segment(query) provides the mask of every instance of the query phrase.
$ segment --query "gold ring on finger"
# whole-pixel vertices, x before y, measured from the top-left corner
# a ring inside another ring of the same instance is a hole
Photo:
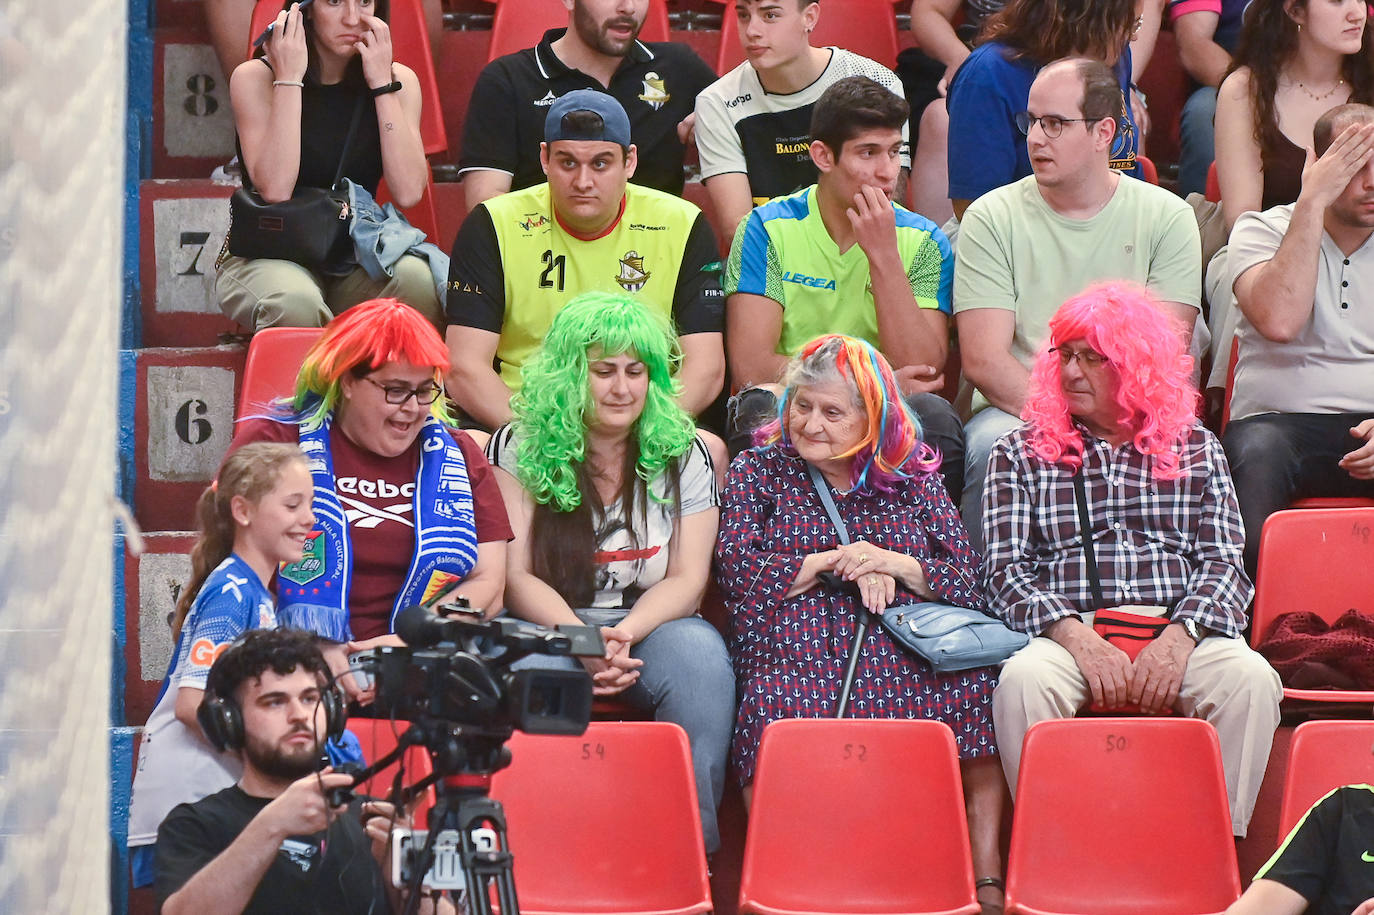
[[[868,562],[869,558],[868,554],[862,552],[859,556],[859,561],[861,565]]]

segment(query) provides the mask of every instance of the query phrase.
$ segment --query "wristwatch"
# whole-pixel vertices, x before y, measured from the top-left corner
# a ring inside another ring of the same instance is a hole
[[[1181,621],[1184,631],[1196,646],[1198,644],[1210,634],[1209,630],[1199,624],[1193,619],[1189,618]]]
[[[398,80],[394,80],[390,83],[370,90],[370,94],[374,99],[386,94],[400,91],[403,87],[402,83]]]

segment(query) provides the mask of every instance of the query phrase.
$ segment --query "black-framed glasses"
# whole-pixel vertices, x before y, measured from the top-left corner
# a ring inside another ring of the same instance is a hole
[[[1062,367],[1066,367],[1076,359],[1084,369],[1097,369],[1110,362],[1106,356],[1094,350],[1089,349],[1075,350],[1062,346],[1050,347],[1049,352],[1056,354]]]
[[[1047,137],[1051,139],[1055,139],[1061,136],[1064,129],[1064,125],[1077,122],[1090,123],[1105,119],[1101,117],[1066,118],[1055,115],[1036,116],[1027,111],[1019,111],[1014,116],[1014,121],[1019,131],[1024,135],[1028,135],[1032,125],[1038,122]]]
[[[431,405],[443,393],[443,389],[438,385],[432,382],[413,389],[406,384],[383,384],[365,375],[364,379],[382,390],[387,403],[395,405],[403,405],[412,395],[420,405]]]

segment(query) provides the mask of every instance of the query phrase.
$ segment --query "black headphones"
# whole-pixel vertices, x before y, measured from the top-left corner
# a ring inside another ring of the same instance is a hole
[[[221,696],[216,692],[207,689],[197,710],[197,720],[208,741],[218,751],[241,750],[245,742],[242,710],[232,696]],[[336,741],[344,732],[347,719],[346,702],[332,675],[321,688],[320,703],[325,710],[326,738]]]

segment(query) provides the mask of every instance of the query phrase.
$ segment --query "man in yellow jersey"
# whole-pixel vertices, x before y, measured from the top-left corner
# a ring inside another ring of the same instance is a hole
[[[486,200],[465,218],[453,247],[447,303],[451,365],[447,392],[473,420],[492,429],[510,420],[509,396],[521,386],[520,366],[542,340],[555,314],[574,296],[589,291],[625,292],[641,299],[674,322],[683,354],[680,403],[695,415],[714,401],[724,381],[723,300],[719,284],[720,267],[716,240],[701,210],[680,198],[628,183],[638,164],[627,115],[615,98],[594,90],[575,90],[550,105],[540,157],[548,182]]]

